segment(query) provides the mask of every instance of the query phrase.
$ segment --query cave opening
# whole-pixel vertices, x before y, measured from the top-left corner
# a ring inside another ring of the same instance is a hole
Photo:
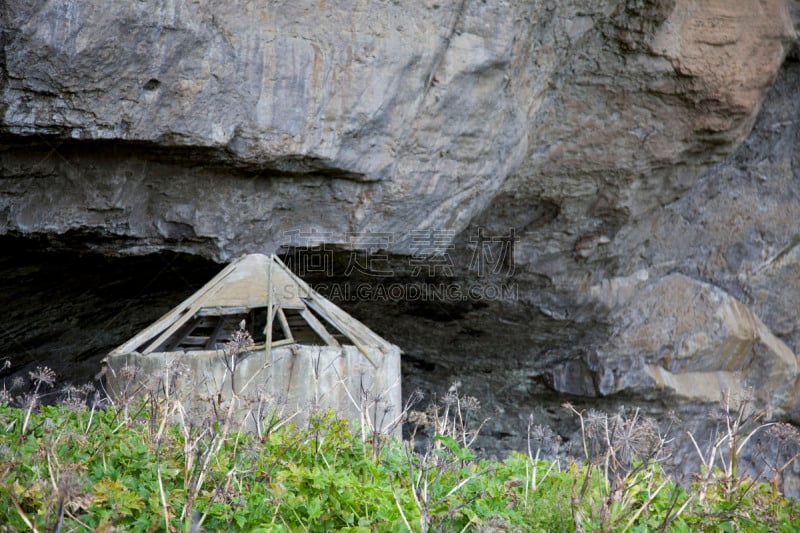
[[[221,269],[218,263],[192,255],[165,251],[139,256],[113,256],[87,250],[85,245],[71,238],[1,236],[0,242],[3,252],[0,256],[0,336],[0,361],[8,361],[11,365],[0,373],[0,380],[18,375],[24,378],[38,365],[48,365],[56,372],[58,383],[81,383],[91,380],[101,369],[100,361],[111,350],[159,317],[199,288]]]

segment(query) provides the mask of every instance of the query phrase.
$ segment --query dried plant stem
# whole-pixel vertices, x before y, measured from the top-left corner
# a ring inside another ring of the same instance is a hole
[[[403,510],[395,489],[393,482],[390,482],[390,485],[394,500],[398,510],[405,525],[409,532],[413,532],[413,529],[410,524]]]
[[[12,496],[11,500],[17,512],[21,518],[25,523],[30,530],[34,533],[38,533],[38,530],[23,511],[18,502]]]
[[[649,508],[649,507],[661,491],[669,482],[669,480],[664,480],[651,494],[647,501],[638,508],[630,518],[627,523],[624,529],[627,530],[631,528],[637,519],[645,509]]]
[[[165,530],[168,532],[172,530],[170,526],[169,513],[169,508],[164,490],[161,472],[160,462],[157,466],[157,479],[159,487],[159,491],[163,509],[164,516]]]

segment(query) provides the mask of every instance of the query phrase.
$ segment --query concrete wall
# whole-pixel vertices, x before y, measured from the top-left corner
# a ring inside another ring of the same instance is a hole
[[[268,360],[266,350],[252,351],[239,355],[233,364],[222,352],[154,353],[145,356],[137,353],[108,357],[106,381],[110,395],[117,401],[153,393],[159,396],[180,399],[187,413],[196,421],[224,416],[233,400],[237,423],[243,423],[246,429],[255,429],[256,422],[274,413],[291,418],[301,426],[307,422],[309,411],[331,409],[369,431],[375,430],[400,436],[402,411],[400,357],[399,349],[382,354],[376,350],[367,350],[377,369],[356,347],[304,346],[293,345],[271,349]]]

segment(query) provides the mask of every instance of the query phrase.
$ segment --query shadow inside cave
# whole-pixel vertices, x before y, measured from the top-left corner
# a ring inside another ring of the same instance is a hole
[[[199,288],[222,268],[212,261],[185,254],[162,252],[140,256],[115,257],[85,251],[83,246],[49,239],[2,236],[0,242],[0,309],[0,359],[10,361],[11,366],[0,374],[0,379],[19,375],[27,380],[28,373],[38,365],[46,365],[55,370],[59,384],[91,381],[101,368],[100,361],[109,351],[153,321]]]

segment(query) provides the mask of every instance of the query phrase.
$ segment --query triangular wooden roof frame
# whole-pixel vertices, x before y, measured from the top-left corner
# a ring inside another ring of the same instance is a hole
[[[267,307],[266,349],[294,343],[282,309],[295,309],[325,343],[331,346],[341,346],[315,315],[319,315],[349,340],[374,365],[369,352],[376,350],[386,353],[395,347],[314,290],[294,273],[275,255],[249,254],[239,258],[227,266],[198,291],[146,328],[111,352],[111,356],[137,352],[143,355],[155,353],[162,344],[189,321],[203,314],[225,315],[248,311],[257,307]],[[279,320],[284,331],[288,333],[287,338],[275,342],[271,340],[272,326],[274,319]]]

